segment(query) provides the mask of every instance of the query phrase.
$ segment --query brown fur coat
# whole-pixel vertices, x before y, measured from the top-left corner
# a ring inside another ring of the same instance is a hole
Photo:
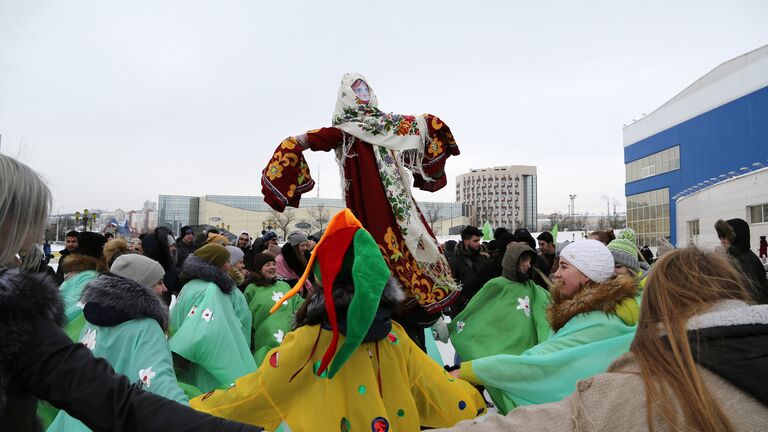
[[[591,282],[583,287],[571,298],[565,298],[561,295],[560,284],[556,284],[552,291],[552,303],[548,310],[548,318],[552,329],[556,332],[575,316],[584,313],[594,311],[601,311],[607,313],[615,313],[617,306],[627,299],[635,297],[637,290],[637,283],[634,278],[627,276],[619,276],[602,283]]]

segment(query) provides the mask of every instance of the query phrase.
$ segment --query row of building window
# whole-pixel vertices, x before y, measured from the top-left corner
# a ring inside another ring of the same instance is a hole
[[[658,238],[665,237],[670,235],[669,188],[665,188],[634,195],[627,196],[627,226],[636,231],[639,244],[641,245],[658,246]]]
[[[680,161],[679,146],[676,146],[625,164],[626,176],[626,183],[676,170],[680,168]]]
[[[748,207],[748,212],[750,219],[750,223],[768,223],[768,203],[764,204],[758,205]]]

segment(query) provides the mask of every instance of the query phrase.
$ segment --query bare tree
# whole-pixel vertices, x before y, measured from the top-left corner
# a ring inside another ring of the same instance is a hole
[[[289,227],[292,223],[295,220],[296,216],[292,208],[286,208],[282,213],[275,210],[271,210],[271,218],[277,226],[277,230],[279,230],[282,234],[283,242],[285,240],[289,231]]]
[[[425,218],[430,225],[432,231],[435,231],[435,225],[440,219],[440,213],[443,207],[442,203],[431,203],[430,205],[426,205],[422,208],[424,208],[424,214]]]
[[[609,222],[610,216],[601,216],[598,220],[597,225],[597,229],[600,230],[606,230],[613,227],[611,227]]]
[[[309,222],[317,231],[322,231],[330,219],[330,215],[328,210],[324,204],[318,204],[317,206],[310,209],[308,213],[311,219]]]

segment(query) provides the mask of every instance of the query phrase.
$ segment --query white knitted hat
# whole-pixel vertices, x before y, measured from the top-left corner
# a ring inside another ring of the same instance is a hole
[[[588,240],[580,240],[570,244],[563,249],[560,254],[560,258],[565,260],[575,267],[591,280],[595,282],[601,283],[612,277],[614,273],[614,261],[613,256],[608,248],[602,243],[596,240],[586,239]]]

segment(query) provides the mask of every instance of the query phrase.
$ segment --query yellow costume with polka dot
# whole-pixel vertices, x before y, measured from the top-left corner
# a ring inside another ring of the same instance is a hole
[[[284,420],[293,431],[376,431],[374,421],[380,417],[387,422],[391,431],[419,431],[420,426],[448,427],[461,420],[473,418],[485,412],[485,403],[480,395],[469,383],[452,377],[415,345],[398,324],[393,323],[391,334],[383,340],[361,344],[332,380],[314,375],[325,348],[330,342],[332,331],[321,329],[319,325],[302,327],[287,334],[281,346],[270,351],[258,370],[237,380],[234,387],[191,400],[191,406],[198,410],[229,419],[260,426],[272,431]],[[316,353],[308,359],[307,355],[320,332]],[[381,372],[381,392],[379,392],[377,374]],[[291,382],[291,376],[300,371]],[[345,430],[345,421],[351,428]]]
[[[452,377],[414,344],[398,324],[390,321],[382,294],[390,275],[374,241],[347,209],[336,215],[315,249],[307,267],[311,267],[317,254],[322,283],[302,308],[316,311],[326,309],[327,313],[321,324],[303,325],[286,335],[281,345],[270,351],[257,371],[240,378],[229,390],[218,390],[192,400],[189,405],[200,411],[273,430],[283,421],[294,431],[419,431],[421,427],[449,427],[462,420],[473,418],[485,412],[485,402],[479,393],[467,382]],[[345,289],[334,283],[337,273],[340,280],[354,280],[354,294],[349,305],[334,304],[323,299],[340,299]],[[351,226],[356,226],[355,233],[343,232]],[[346,238],[340,248],[340,237]]]

